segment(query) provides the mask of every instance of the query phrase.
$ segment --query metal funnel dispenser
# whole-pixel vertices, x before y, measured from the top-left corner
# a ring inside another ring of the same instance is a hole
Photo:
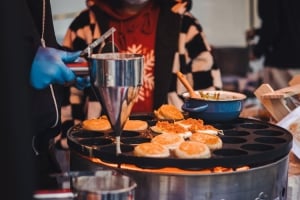
[[[94,88],[102,100],[104,105],[106,108],[108,117],[112,127],[116,135],[117,145],[117,154],[121,153],[120,146],[120,138],[124,125],[130,114],[139,92],[139,90],[143,82],[143,65],[144,63],[143,56],[139,54],[119,53],[103,53],[99,54],[92,54],[89,59],[90,61],[90,74],[92,83]]]

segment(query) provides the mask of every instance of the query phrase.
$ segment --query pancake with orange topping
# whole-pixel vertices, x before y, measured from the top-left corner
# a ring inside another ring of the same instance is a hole
[[[192,131],[193,133],[196,129],[197,130],[203,127],[204,125],[204,121],[200,119],[188,118],[186,119],[181,120],[174,122],[174,123],[178,124]]]
[[[216,128],[212,125],[206,124],[208,125],[204,125],[200,128],[194,131],[200,133],[204,133],[214,135],[224,135],[223,130],[220,130]]]
[[[199,142],[206,144],[209,148],[210,150],[214,150],[222,148],[222,141],[219,136],[209,134],[205,133],[194,133],[189,137],[190,141],[194,141]]]
[[[183,141],[174,151],[176,157],[181,158],[209,158],[211,157],[211,153],[209,148],[206,144],[198,142],[192,141]]]
[[[180,135],[181,137],[186,138],[190,137],[192,134],[193,133],[184,127],[178,124],[166,121],[158,121],[155,125],[150,127],[151,130],[157,133],[168,133]]]
[[[190,131],[194,133],[195,132],[206,133],[215,135],[222,134],[223,134],[223,131],[216,128],[212,125],[206,124],[203,123],[205,122],[201,119],[188,118],[179,121],[173,122],[180,125],[184,127]]]

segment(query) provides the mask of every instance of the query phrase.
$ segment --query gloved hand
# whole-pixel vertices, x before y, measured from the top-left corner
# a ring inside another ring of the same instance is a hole
[[[80,51],[76,52],[68,52],[48,47],[42,48],[44,47],[39,47],[32,64],[32,66],[30,74],[30,78],[31,84],[34,88],[38,89],[42,89],[46,87],[51,84],[65,84],[69,82],[74,82],[76,78],[75,74],[64,64],[66,63],[73,62],[80,56]],[[79,82],[82,88],[84,81],[80,80]]]
[[[87,87],[90,87],[91,85],[90,78],[89,76],[85,77],[81,77],[80,76],[76,77],[75,87],[80,90],[82,90]]]

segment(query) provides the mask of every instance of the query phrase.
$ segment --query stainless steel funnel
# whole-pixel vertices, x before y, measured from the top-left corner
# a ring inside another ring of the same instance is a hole
[[[118,140],[120,136],[125,123],[129,116],[143,81],[143,56],[139,54],[115,53],[102,53],[100,54],[92,54],[90,57],[90,67],[91,65],[90,73],[92,84],[99,94],[107,111],[108,116],[109,120]],[[121,152],[118,149],[116,153]]]

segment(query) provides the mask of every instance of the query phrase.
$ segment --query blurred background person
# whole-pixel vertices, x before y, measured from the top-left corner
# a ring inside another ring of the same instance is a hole
[[[155,109],[166,103],[174,104],[180,109],[183,102],[180,94],[186,91],[182,84],[177,79],[176,72],[181,71],[188,79],[195,90],[204,89],[222,89],[222,84],[220,70],[214,64],[210,46],[204,34],[202,27],[197,19],[195,19],[189,11],[192,5],[192,1],[180,0],[119,0],[115,1],[103,0],[95,0],[93,1],[88,1],[88,8],[82,11],[72,22],[64,38],[63,45],[73,50],[82,50],[93,41],[98,38],[111,27],[115,27],[116,31],[113,36],[115,45],[119,52],[134,53],[138,53],[144,55],[145,60],[144,65],[144,82],[137,101],[132,110],[133,113],[151,113]],[[98,118],[101,114],[101,106],[93,94],[90,88],[83,93],[71,87],[70,101],[71,106],[65,105],[66,112],[73,112],[64,116],[73,116],[68,121],[69,124],[74,119],[79,121],[88,118]],[[97,53],[101,51],[101,47],[93,49],[93,53]],[[112,41],[106,41],[107,44]]]
[[[300,74],[300,62],[299,58],[300,54],[300,25],[299,21],[300,17],[300,1],[296,0],[258,0],[257,5],[258,15],[261,21],[260,27],[256,29],[248,30],[246,34],[247,39],[256,41],[252,47],[249,57],[252,60],[263,58],[264,63],[263,72],[263,82],[269,84],[275,90],[289,86],[288,83],[294,75]]]

